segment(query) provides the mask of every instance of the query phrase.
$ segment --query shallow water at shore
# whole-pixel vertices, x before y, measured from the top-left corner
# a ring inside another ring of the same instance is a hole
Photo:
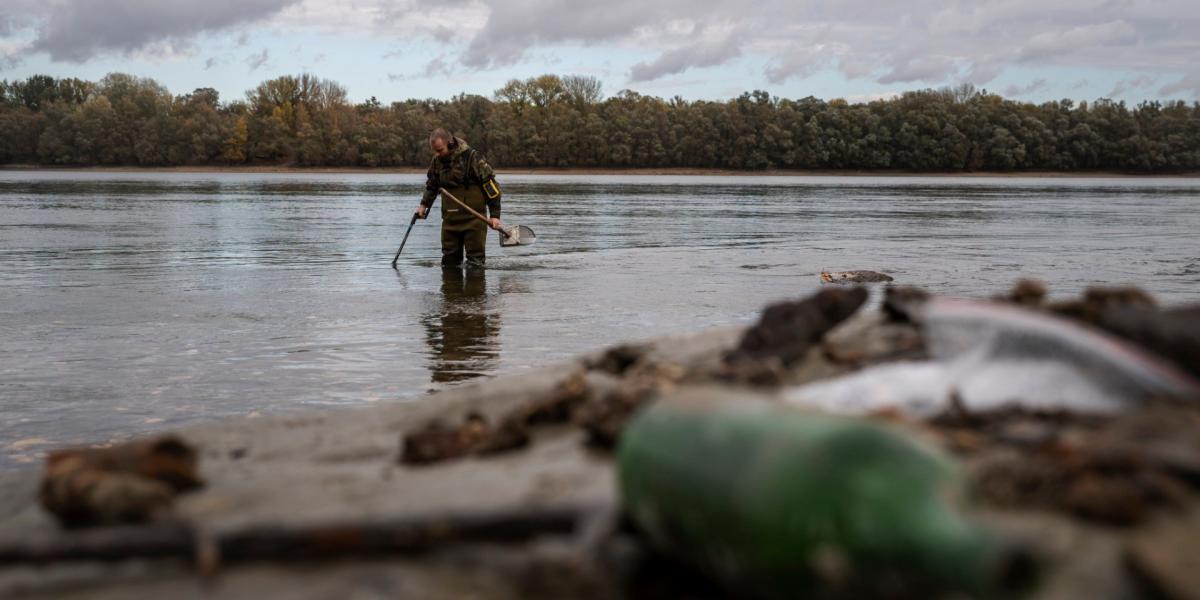
[[[437,263],[438,218],[418,223],[395,272],[389,266],[424,181],[420,174],[132,173],[0,171],[0,466],[31,460],[54,445],[98,441],[220,417],[411,398],[474,377],[533,368],[614,342],[752,321],[765,303],[814,291],[820,270],[872,269],[937,292],[978,296],[1001,291],[1022,275],[1046,279],[1057,296],[1077,293],[1089,285],[1140,285],[1169,305],[1196,301],[1200,290],[1200,179],[830,177],[585,175],[513,175],[500,178],[506,192],[505,221],[531,226],[540,236],[534,247],[501,250],[492,238],[487,272],[444,274]]]

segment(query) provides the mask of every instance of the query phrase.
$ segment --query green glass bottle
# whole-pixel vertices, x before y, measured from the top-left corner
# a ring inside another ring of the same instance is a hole
[[[732,586],[739,596],[747,592],[764,597],[925,597],[941,591],[958,591],[981,597],[998,596],[997,578],[1004,553],[994,539],[955,510],[962,493],[962,479],[950,459],[882,425],[865,420],[809,413],[755,402],[696,405],[660,402],[635,418],[621,435],[618,451],[619,481],[624,509],[658,549],[694,565]]]

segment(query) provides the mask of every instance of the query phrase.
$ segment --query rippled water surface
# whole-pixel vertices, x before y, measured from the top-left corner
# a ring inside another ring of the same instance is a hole
[[[814,291],[820,270],[872,269],[938,292],[981,296],[1004,290],[1019,276],[1041,277],[1061,296],[1095,284],[1139,284],[1171,305],[1200,299],[1200,179],[1109,179],[588,176],[544,175],[503,176],[506,221],[531,226],[540,236],[533,247],[501,250],[491,238],[486,273],[444,273],[438,265],[438,217],[417,224],[395,271],[389,266],[422,187],[424,176],[384,174],[100,173],[0,171],[0,465],[29,461],[53,445],[110,439],[220,417],[411,398],[471,377],[538,367],[608,343],[752,320],[763,303]]]

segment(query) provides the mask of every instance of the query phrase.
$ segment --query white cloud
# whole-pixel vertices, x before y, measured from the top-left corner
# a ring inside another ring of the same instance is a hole
[[[615,49],[623,56],[641,57],[610,68],[616,72],[628,68],[632,81],[646,82],[741,59],[761,65],[761,76],[774,85],[834,68],[849,78],[910,85],[967,82],[982,86],[1011,70],[1035,67],[1090,68],[1149,74],[1166,83],[1159,93],[1200,95],[1200,75],[1192,65],[1200,64],[1200,4],[1192,0],[1076,0],[1049,4],[1043,0],[839,0],[605,0],[206,0],[0,0],[0,49],[7,48],[9,60],[39,50],[57,61],[82,62],[100,54],[149,54],[165,58],[188,53],[200,34],[242,32],[238,42],[255,47],[264,22],[273,36],[300,31],[339,35],[384,37],[439,57],[440,64],[430,64],[431,73],[458,68],[470,70],[501,69],[539,60],[565,46]],[[31,39],[29,46],[13,45]]]
[[[942,82],[952,75],[957,74],[958,69],[952,57],[938,55],[926,55],[900,60],[893,64],[891,70],[878,79],[879,83],[887,84],[894,83],[907,83],[919,81],[930,83]]]
[[[22,42],[18,41],[10,42],[0,40],[0,70],[2,70],[14,67],[20,62],[20,57],[28,50],[29,42]]]
[[[657,79],[664,76],[678,74],[692,68],[708,67],[720,65],[732,60],[740,55],[743,37],[739,32],[732,32],[722,38],[705,40],[672,49],[663,53],[653,61],[648,63],[639,63],[633,66],[630,73],[631,81],[637,82]]]

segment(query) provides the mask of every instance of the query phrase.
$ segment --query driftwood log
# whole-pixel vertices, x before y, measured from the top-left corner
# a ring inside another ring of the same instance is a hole
[[[289,560],[418,553],[454,543],[515,543],[549,535],[570,536],[587,531],[589,524],[615,513],[611,507],[591,505],[526,506],[481,512],[454,512],[339,523],[261,525],[220,534],[211,534],[180,521],[138,526],[121,526],[0,538],[0,565],[45,564],[68,561],[119,561],[137,558],[178,558],[194,560],[206,571],[220,564],[265,560]]]

